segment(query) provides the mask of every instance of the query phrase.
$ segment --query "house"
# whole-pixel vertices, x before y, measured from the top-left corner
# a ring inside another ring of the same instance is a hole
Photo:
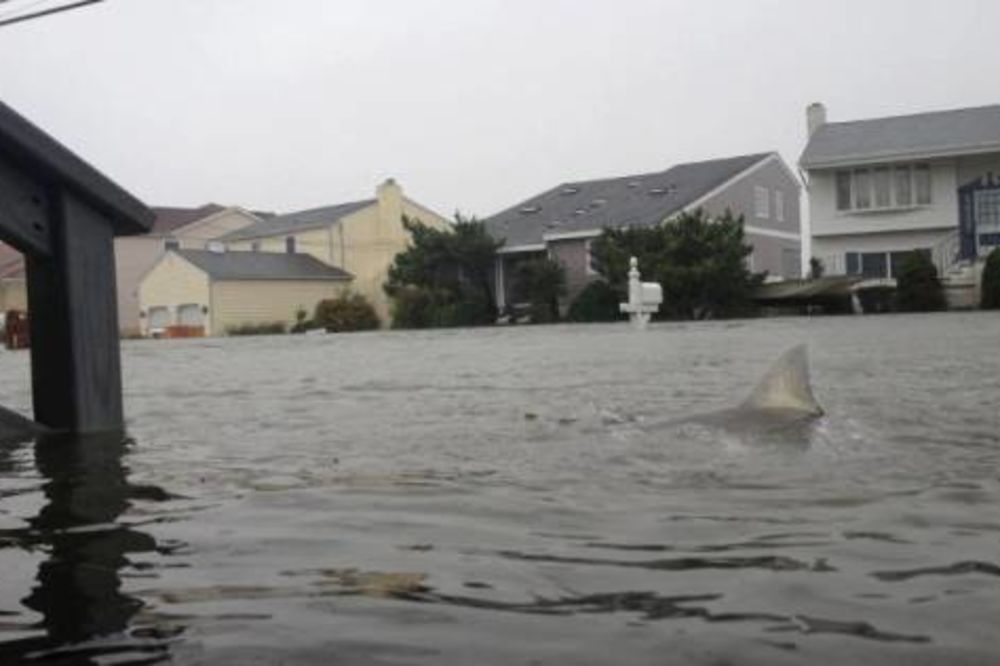
[[[566,182],[484,220],[490,234],[504,242],[498,253],[496,272],[496,299],[501,309],[520,300],[513,291],[512,276],[517,263],[546,255],[562,263],[566,271],[568,294],[570,300],[597,276],[590,255],[590,243],[607,227],[656,226],[683,212],[699,209],[716,218],[727,211],[744,216],[746,240],[754,249],[748,260],[752,271],[767,271],[771,276],[797,277],[801,275],[800,243],[799,182],[778,154],[771,152],[676,165],[664,171],[597,180]]]
[[[216,238],[241,228],[259,223],[271,214],[252,212],[236,206],[223,207],[214,203],[195,208],[156,207],[152,209],[156,216],[152,229],[144,235],[119,238],[115,240],[116,275],[120,329],[126,336],[140,333],[140,306],[138,293],[141,280],[170,249],[204,249]]]
[[[404,217],[418,220],[429,226],[444,228],[450,224],[445,218],[404,196],[401,186],[391,178],[377,187],[375,198],[345,203],[281,215],[235,231],[219,238],[230,250],[268,253],[305,253],[328,265],[337,267],[353,276],[351,291],[362,294],[372,303],[384,325],[390,321],[390,302],[383,288],[396,255],[408,248],[410,236],[403,226]]]
[[[251,212],[238,207],[209,204],[193,208],[167,207],[152,207],[155,218],[152,228],[142,234],[114,238],[116,287],[119,328],[124,335],[137,335],[140,329],[139,282],[169,249],[188,248],[204,248],[216,237],[259,222],[271,214]],[[23,261],[10,247],[0,248],[0,293],[4,309],[25,309],[27,300]]]
[[[197,252],[182,239],[163,256],[140,282],[139,295],[143,334],[149,335],[174,327],[193,327],[208,335],[223,335],[235,326],[274,323],[294,324],[299,310],[311,315],[320,300],[336,297],[347,290],[364,295],[373,305],[383,325],[390,321],[390,303],[382,288],[396,255],[407,248],[411,237],[402,224],[405,216],[442,229],[450,224],[441,216],[405,197],[399,184],[390,178],[376,188],[376,197],[265,218],[218,235],[216,226],[202,238],[208,249]],[[193,224],[213,224],[211,215]]]
[[[282,253],[239,251],[227,251],[219,246],[209,250],[195,249],[170,249],[143,279],[139,291],[139,303],[143,314],[143,335],[160,335],[177,326],[196,335],[220,335],[242,325],[280,322],[287,325],[295,322],[297,311],[310,312],[320,300],[337,297],[348,289],[353,276],[306,253]]]
[[[980,257],[1000,244],[1000,105],[833,123],[827,121],[827,110],[823,104],[812,104],[807,110],[808,141],[799,163],[806,173],[811,219],[812,255],[822,261],[828,274],[858,275],[892,284],[904,253],[917,249],[929,254],[944,277],[952,305],[971,305],[976,299],[974,292]]]

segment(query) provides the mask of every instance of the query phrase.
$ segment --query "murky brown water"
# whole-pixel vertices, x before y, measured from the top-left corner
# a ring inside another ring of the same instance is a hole
[[[0,446],[0,662],[236,664],[708,664],[997,664],[1000,598],[1000,317],[988,314],[778,320],[657,326],[641,336],[619,325],[132,343],[123,346],[129,427],[134,445],[103,439]],[[802,341],[810,344],[814,390],[828,413],[811,428],[780,437],[701,426],[646,428],[651,422],[734,405],[784,350]],[[0,353],[0,404],[27,407],[27,356]]]

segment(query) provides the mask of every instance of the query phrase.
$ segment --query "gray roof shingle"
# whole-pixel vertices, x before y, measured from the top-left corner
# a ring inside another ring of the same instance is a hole
[[[325,264],[309,254],[294,254],[239,251],[218,252],[206,250],[181,249],[174,252],[207,273],[214,280],[288,280],[337,281],[349,280],[354,277],[344,270]]]
[[[295,233],[323,227],[336,221],[352,213],[377,203],[374,198],[365,200],[345,203],[306,210],[272,217],[222,236],[219,240],[229,242],[267,237],[282,234]]]
[[[761,153],[721,159],[676,165],[665,171],[597,180],[564,183],[488,218],[484,221],[489,232],[497,239],[505,239],[507,247],[543,244],[543,235],[595,231],[610,226],[650,226],[661,223],[668,217],[694,202],[699,198],[762,160],[772,157],[776,153]]]
[[[800,159],[802,168],[819,168],[886,159],[909,158],[924,158],[994,150],[1000,151],[1000,105],[988,106],[865,120],[824,124],[813,133]]]

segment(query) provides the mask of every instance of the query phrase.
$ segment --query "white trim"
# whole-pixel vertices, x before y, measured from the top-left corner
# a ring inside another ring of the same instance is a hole
[[[786,172],[791,176],[791,171],[785,166],[780,156],[776,153],[771,153],[746,169],[740,172],[687,205],[678,212],[691,213],[700,207],[707,201],[713,198],[727,189],[735,183],[763,168],[776,160],[781,165],[783,165]],[[799,181],[792,176],[797,185]],[[676,213],[669,218],[676,217]]]
[[[897,152],[887,152],[868,155],[839,157],[835,159],[804,162],[800,162],[800,166],[805,170],[810,171],[845,168],[878,164],[886,162],[929,160],[1000,152],[1000,143],[976,147],[966,147],[944,148],[936,150],[921,150]]]
[[[249,219],[249,224],[221,235],[225,235],[264,221],[264,219],[256,215],[250,211],[239,206],[228,206],[219,211],[197,219],[183,226],[173,230],[171,234],[178,237],[188,235],[196,231],[200,228],[208,224],[231,214],[237,214]]]
[[[497,257],[495,263],[495,295],[496,305],[499,312],[503,312],[506,307],[505,278],[504,273],[504,261],[502,257]]]
[[[543,242],[538,244],[529,244],[509,246],[502,247],[497,250],[497,254],[512,254],[526,252],[541,252],[546,250],[546,246]]]
[[[547,242],[550,241],[573,240],[578,239],[586,239],[599,237],[603,232],[602,228],[595,230],[589,230],[583,231],[543,234],[543,240]]]
[[[810,235],[815,238],[831,238],[859,236],[868,236],[885,235],[905,233],[935,232],[936,231],[946,232],[958,229],[959,224],[956,220],[952,225],[941,225],[936,223],[931,226],[918,226],[894,227],[882,229],[864,229],[844,231],[838,231],[814,232]]]
[[[801,235],[794,233],[785,231],[775,230],[752,226],[746,225],[745,224],[744,229],[745,234],[750,234],[777,238],[799,242],[801,242]]]

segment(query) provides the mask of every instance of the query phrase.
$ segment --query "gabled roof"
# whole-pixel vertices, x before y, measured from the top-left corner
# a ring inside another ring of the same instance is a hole
[[[664,171],[597,180],[564,183],[488,218],[484,221],[488,230],[496,239],[505,239],[507,247],[540,244],[544,242],[543,236],[597,231],[609,226],[650,226],[662,223],[667,217],[684,209],[711,191],[764,160],[775,157],[775,152],[741,156],[677,165]]]
[[[195,208],[171,207],[152,207],[155,217],[150,233],[152,235],[169,235],[179,229],[197,221],[224,210],[223,206],[212,203]]]
[[[847,122],[823,124],[813,133],[800,159],[802,168],[812,169],[895,159],[924,159],[996,151],[1000,152],[1000,105],[987,106]]]
[[[364,200],[311,209],[277,216],[266,219],[259,223],[251,225],[222,236],[219,240],[228,242],[253,239],[298,232],[324,227],[354,212],[375,204],[375,199]]]
[[[343,270],[326,264],[307,254],[274,253],[241,251],[217,252],[206,250],[181,249],[172,251],[205,272],[213,279],[222,281],[245,280],[277,280],[344,281],[354,278],[351,274]]]

